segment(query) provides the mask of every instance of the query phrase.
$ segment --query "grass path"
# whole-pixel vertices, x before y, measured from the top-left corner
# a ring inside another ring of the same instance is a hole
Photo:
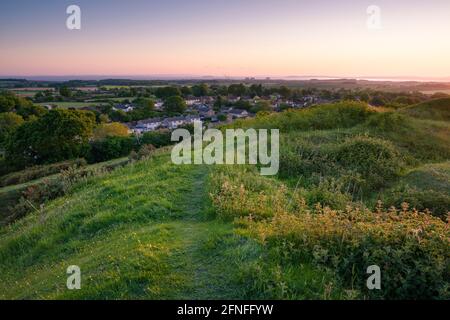
[[[209,212],[211,208],[207,189],[209,166],[174,166],[166,154],[154,159],[119,169],[108,175],[79,186],[70,195],[54,200],[46,206],[46,211],[40,216],[33,214],[11,226],[0,230],[0,298],[10,299],[196,299],[243,298],[243,290],[235,280],[238,272],[236,267],[243,259],[248,260],[248,244],[234,233],[232,224],[215,219]],[[66,270],[69,265],[79,265],[82,272],[82,289],[71,291],[66,288],[67,275]]]
[[[167,260],[171,270],[172,270],[185,280],[184,285],[178,290],[169,298],[180,299],[238,299],[239,288],[232,281],[233,267],[227,260],[226,251],[217,246],[222,240],[234,236],[231,224],[208,218],[208,208],[207,181],[208,171],[206,167],[196,167],[193,172],[193,179],[191,189],[186,195],[184,203],[184,211],[183,218],[173,224],[172,232],[180,238],[183,245]]]

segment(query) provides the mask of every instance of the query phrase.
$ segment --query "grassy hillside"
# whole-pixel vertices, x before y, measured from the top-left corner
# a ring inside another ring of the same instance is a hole
[[[450,98],[443,98],[429,101],[415,105],[404,108],[401,112],[408,115],[419,118],[424,119],[428,119],[444,121],[450,121]]]
[[[158,153],[148,160],[133,163],[109,173],[83,180],[65,196],[49,202],[41,209],[13,224],[0,228],[0,298],[162,299],[171,298],[204,299],[218,298],[231,299],[337,299],[372,298],[376,299],[419,298],[445,299],[449,297],[449,240],[446,213],[450,210],[449,195],[450,126],[448,122],[416,119],[398,112],[378,112],[362,104],[343,103],[296,111],[266,115],[232,124],[237,127],[281,128],[280,173],[275,177],[261,177],[254,166],[173,166],[167,152]],[[365,287],[367,265],[379,265],[383,271],[383,290],[374,292]],[[81,266],[83,288],[77,292],[66,290],[66,268],[71,265]]]
[[[35,213],[8,227],[1,228],[0,241],[0,265],[2,270],[0,288],[1,298],[23,298],[144,299],[209,299],[213,298],[236,299],[248,297],[271,297],[268,292],[253,292],[246,276],[250,269],[258,265],[262,247],[253,240],[236,234],[231,223],[218,220],[213,217],[206,187],[209,167],[173,166],[167,153],[146,161],[119,169],[105,177],[94,178],[80,185],[68,196],[54,201],[41,213]],[[300,283],[311,282],[304,294],[304,298],[340,297],[340,292],[324,292],[325,285],[332,277],[325,272],[305,266],[309,273],[296,280]],[[82,290],[73,292],[66,289],[66,268],[70,265],[79,265],[82,271]]]

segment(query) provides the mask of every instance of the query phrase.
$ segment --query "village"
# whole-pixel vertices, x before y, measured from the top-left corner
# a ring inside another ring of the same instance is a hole
[[[172,130],[184,126],[192,124],[197,121],[205,123],[210,127],[230,123],[236,120],[255,117],[257,112],[280,112],[290,108],[295,109],[299,109],[308,107],[318,103],[332,102],[313,95],[305,96],[299,99],[284,99],[279,95],[273,95],[263,98],[256,96],[252,98],[228,97],[228,105],[217,109],[215,106],[216,99],[210,96],[198,97],[189,97],[184,100],[187,106],[186,110],[182,115],[174,116],[156,117],[125,123],[133,134],[137,134],[164,129]],[[127,103],[125,104],[118,104],[113,107],[113,110],[127,113],[137,109],[133,103]],[[155,110],[160,111],[164,111],[164,101],[158,99],[155,103]],[[253,107],[248,110],[238,107],[243,104]],[[265,105],[262,109],[258,109],[257,105]]]

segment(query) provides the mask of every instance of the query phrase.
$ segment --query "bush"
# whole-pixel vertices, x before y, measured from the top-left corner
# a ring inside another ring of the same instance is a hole
[[[84,167],[88,163],[83,159],[76,159],[48,165],[36,166],[31,167],[18,172],[14,172],[4,176],[0,180],[0,186],[2,187],[11,185],[20,184],[40,178],[59,173],[64,170],[66,170],[71,167]]]
[[[140,140],[141,144],[150,144],[158,148],[170,145],[172,144],[171,137],[171,133],[168,131],[154,131],[150,132],[147,132],[143,134]]]
[[[126,156],[130,154],[133,149],[136,149],[136,140],[132,137],[107,137],[106,139],[98,141],[94,141],[90,143],[90,148],[87,159],[91,163],[95,163],[102,162]]]
[[[0,222],[2,224],[8,224],[17,220],[23,217],[30,212],[35,211],[40,211],[42,206],[49,201],[62,196],[68,193],[74,185],[85,179],[95,176],[100,176],[114,169],[114,167],[103,167],[91,169],[73,166],[62,171],[58,178],[45,179],[41,182],[27,187],[21,193],[20,199],[16,200],[16,204],[6,209],[7,213]],[[118,163],[117,166],[123,165],[123,163]]]
[[[134,151],[132,151],[130,155],[130,159],[135,160],[141,160],[146,159],[152,156],[154,153],[156,149],[153,145],[149,144],[144,144],[137,153]]]
[[[433,190],[421,190],[405,185],[403,186],[399,186],[389,191],[383,199],[384,202],[395,207],[399,208],[403,202],[409,203],[411,207],[421,211],[431,211],[431,214],[444,220],[446,220],[448,215],[450,212],[450,195],[445,193]]]
[[[261,219],[271,217],[276,213],[285,210],[288,206],[289,201],[286,186],[273,180],[263,179],[250,169],[250,167],[243,167],[226,173],[225,168],[211,176],[210,195],[213,204],[218,217],[225,220],[232,220],[236,218],[251,216],[255,219]],[[295,200],[291,203],[295,204]]]
[[[401,129],[408,126],[409,122],[408,118],[400,113],[394,112],[380,112],[371,116],[367,121],[367,126],[374,128],[384,131],[393,131]]]
[[[393,209],[385,211],[379,208],[377,213],[349,207],[343,212],[320,207],[311,212],[305,208],[296,214],[283,213],[276,215],[269,221],[255,222],[247,218],[241,222],[250,229],[250,234],[258,238],[269,247],[282,247],[288,260],[292,262],[307,260],[334,270],[339,277],[348,288],[356,288],[364,295],[373,299],[450,299],[448,290],[449,268],[449,245],[448,224],[430,215],[408,210],[406,204],[400,213]],[[366,286],[367,275],[365,270],[372,265],[380,266],[382,274],[382,289],[370,291]]]
[[[355,290],[356,296],[378,299],[450,299],[448,290],[450,248],[449,243],[448,223],[425,212],[410,209],[406,203],[401,203],[401,211],[394,208],[385,211],[380,201],[374,211],[352,205],[348,196],[340,193],[342,186],[352,176],[342,176],[339,180],[329,179],[324,180],[315,187],[292,192],[276,180],[259,176],[248,167],[220,168],[211,177],[210,196],[217,216],[224,219],[233,219],[240,228],[239,233],[257,239],[266,247],[274,265],[279,265],[288,270],[292,270],[291,266],[311,264],[320,269],[325,268],[337,275],[335,281],[340,287]],[[382,290],[369,291],[366,286],[367,268],[372,265],[378,265],[382,272]],[[347,202],[344,210],[334,210],[319,204],[311,205],[318,201],[329,202],[330,206],[341,207]]]
[[[319,204],[330,207],[334,209],[343,209],[352,201],[352,197],[348,194],[341,193],[344,188],[344,186],[342,182],[338,180],[330,178],[332,179],[325,179],[318,184],[317,186],[313,186],[307,190],[303,190],[302,194],[305,198],[306,202],[309,206],[313,206]]]
[[[375,112],[370,109],[368,105],[364,103],[346,101],[337,103],[321,105],[301,110],[290,110],[280,113],[273,113],[265,116],[243,121],[237,121],[231,125],[232,127],[253,128],[263,128],[268,129],[273,128],[278,129],[282,132],[317,130],[325,130],[339,128],[349,128],[366,121]]]
[[[22,192],[22,196],[16,205],[9,209],[10,213],[2,223],[7,224],[17,220],[23,217],[30,212],[35,211],[39,211],[45,202],[56,198],[64,195],[68,187],[64,181],[59,179],[46,179],[42,183],[34,185],[27,187],[25,191]]]
[[[338,146],[334,154],[334,160],[347,170],[354,171],[361,174],[364,178],[366,182],[361,187],[366,191],[376,190],[387,185],[391,181],[399,175],[403,165],[400,155],[394,145],[387,141],[375,138],[361,136],[357,136],[349,139]]]

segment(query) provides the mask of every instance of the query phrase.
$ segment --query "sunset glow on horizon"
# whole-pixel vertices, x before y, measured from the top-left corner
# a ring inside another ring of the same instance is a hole
[[[385,0],[363,1],[240,0],[224,1],[213,0],[125,1],[29,1],[20,0],[13,2],[0,4],[0,76],[64,75],[188,75],[233,76],[285,76],[302,75],[356,77],[369,76],[392,77],[450,77],[450,0],[416,1],[389,1]],[[82,30],[67,30],[65,23],[67,16],[66,9],[69,4],[79,4],[82,14]],[[367,27],[367,8],[372,4],[381,8],[381,30],[372,30]]]

